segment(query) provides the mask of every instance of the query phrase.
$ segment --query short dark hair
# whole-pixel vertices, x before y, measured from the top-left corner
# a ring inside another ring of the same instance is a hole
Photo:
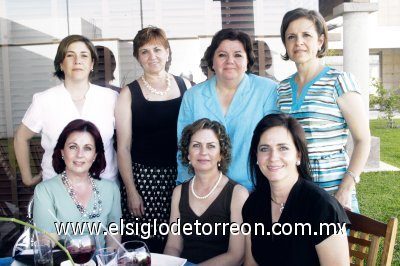
[[[138,61],[139,53],[139,49],[146,44],[152,42],[160,43],[165,49],[169,49],[169,57],[166,63],[166,70],[168,70],[172,60],[172,51],[171,51],[169,42],[166,35],[165,31],[160,28],[152,26],[148,26],[148,27],[142,29],[138,31],[138,32],[134,38],[133,43],[133,55]]]
[[[98,56],[96,50],[96,49],[91,41],[87,38],[81,35],[69,35],[62,40],[59,45],[57,51],[54,61],[54,65],[55,71],[53,74],[60,80],[64,80],[65,78],[64,72],[62,70],[60,65],[63,61],[67,52],[68,47],[73,43],[78,42],[82,42],[86,45],[90,52],[94,65],[96,65],[96,64],[98,60]],[[93,72],[90,72],[89,76],[91,76]]]
[[[104,46],[100,45],[96,45],[95,47],[98,55],[98,62],[94,67],[94,74],[97,79],[102,79],[108,81],[113,80],[115,79],[114,74],[114,72],[116,68],[116,60],[114,55],[112,51],[108,48]],[[106,76],[106,70],[109,66],[110,68],[111,76]],[[109,65],[105,65],[105,58],[108,57],[110,61],[109,63],[111,63]],[[106,78],[109,77],[109,79]]]
[[[221,43],[225,40],[237,41],[241,42],[243,46],[247,56],[248,61],[246,73],[250,73],[255,61],[255,56],[253,50],[252,42],[250,37],[247,33],[229,28],[227,29],[223,29],[219,31],[213,36],[212,41],[210,45],[205,52],[204,57],[207,62],[208,66],[211,70],[215,72],[213,68],[213,59],[215,52],[218,48]]]
[[[281,40],[286,48],[285,39],[285,34],[290,23],[300,18],[305,18],[311,21],[315,25],[316,31],[319,38],[323,33],[324,37],[324,41],[320,50],[318,52],[316,57],[321,58],[325,56],[328,49],[328,31],[326,23],[323,17],[318,11],[301,8],[296,8],[296,9],[289,11],[284,15],[281,26],[280,30]],[[281,58],[285,60],[290,60],[286,50],[286,52]]]
[[[265,177],[262,173],[257,164],[257,150],[260,140],[262,134],[266,131],[272,128],[277,127],[283,127],[287,129],[290,133],[293,139],[296,149],[301,155],[300,164],[297,168],[299,172],[300,177],[308,180],[312,179],[310,164],[308,155],[307,144],[305,133],[300,123],[294,118],[285,114],[270,114],[261,119],[254,130],[249,153],[248,164],[248,168],[251,179],[254,186],[257,190],[257,185],[262,183],[265,179]]]
[[[186,126],[183,130],[181,139],[179,145],[180,156],[179,157],[183,165],[187,167],[192,175],[194,172],[194,170],[188,158],[189,152],[189,147],[191,139],[194,134],[200,130],[205,129],[209,129],[213,131],[219,141],[221,159],[219,169],[222,173],[226,174],[228,170],[228,167],[231,161],[231,146],[230,139],[223,125],[216,121],[212,121],[207,118],[203,118],[198,120],[193,123]]]
[[[103,142],[99,131],[95,125],[92,122],[80,119],[76,119],[67,124],[61,133],[59,137],[53,153],[52,160],[52,164],[54,169],[56,173],[60,174],[64,171],[66,166],[64,161],[62,157],[61,151],[64,147],[67,139],[72,133],[77,132],[87,132],[93,136],[95,142],[95,146],[97,155],[95,160],[92,165],[89,171],[93,178],[99,179],[100,173],[105,169],[106,165]]]
[[[207,77],[208,80],[208,64],[204,56],[203,56],[200,61],[200,65],[199,65],[203,74]]]

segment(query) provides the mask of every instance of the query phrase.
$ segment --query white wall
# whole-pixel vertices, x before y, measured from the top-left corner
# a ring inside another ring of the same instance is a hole
[[[68,34],[83,34],[94,39],[94,44],[101,44],[110,48],[116,57],[117,67],[113,84],[117,86],[123,86],[142,75],[142,70],[132,55],[132,39],[141,27],[140,8],[140,0],[69,0],[69,21],[67,17],[66,0],[0,0],[0,45],[3,45],[0,54],[1,65],[0,80],[0,105],[4,100],[7,89],[11,89],[12,107],[12,125],[13,131],[30,103],[32,94],[52,86],[58,82],[51,74],[53,70],[53,60],[58,42]],[[169,71],[176,75],[191,71],[195,82],[202,82],[205,78],[199,66],[200,60],[214,33],[221,29],[221,17],[220,2],[211,0],[143,0],[143,26],[153,25],[163,28],[170,39],[172,54],[172,64]],[[279,30],[282,18],[286,11],[298,7],[318,9],[318,0],[254,0],[255,33],[258,39],[266,41],[271,50],[273,63],[270,73],[280,80],[295,72],[295,64],[281,60],[284,49],[279,36]],[[5,113],[3,104],[0,108],[0,137],[7,135]],[[7,44],[13,45],[5,48]]]

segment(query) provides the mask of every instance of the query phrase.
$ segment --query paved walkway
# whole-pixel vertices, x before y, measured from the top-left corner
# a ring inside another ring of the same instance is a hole
[[[374,168],[364,169],[364,172],[368,172],[385,171],[400,171],[400,169],[394,166],[388,164],[384,162],[380,161],[379,166],[379,168]],[[378,111],[369,110],[369,118],[372,119],[376,119],[383,116],[383,114]],[[394,118],[400,118],[400,114],[396,112],[395,111]]]
[[[364,169],[364,172],[369,172],[386,171],[400,171],[400,169],[394,166],[388,164],[384,162],[380,161],[379,164],[379,168],[372,168]]]
[[[370,110],[369,113],[369,119],[376,119],[381,118],[385,115],[383,113],[378,111],[372,110]],[[400,118],[400,113],[396,112],[394,114],[394,118],[396,119]]]

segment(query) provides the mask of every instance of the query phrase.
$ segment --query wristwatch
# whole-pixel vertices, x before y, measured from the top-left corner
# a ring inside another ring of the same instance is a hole
[[[347,169],[346,174],[347,174],[352,177],[356,185],[357,184],[360,182],[360,176],[359,176],[348,170]]]

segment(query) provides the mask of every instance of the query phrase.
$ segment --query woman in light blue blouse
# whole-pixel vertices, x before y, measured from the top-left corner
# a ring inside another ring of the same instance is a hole
[[[252,186],[247,170],[247,156],[253,130],[257,124],[265,115],[276,112],[276,83],[269,79],[250,74],[250,70],[254,63],[254,57],[251,39],[246,33],[230,29],[223,29],[215,34],[210,45],[205,53],[208,66],[215,74],[211,79],[195,86],[186,92],[183,98],[178,119],[178,140],[180,138],[183,128],[201,118],[206,118],[220,122],[226,129],[232,143],[232,161],[227,175],[232,179],[251,190]],[[177,183],[181,183],[190,178],[188,170],[181,165],[178,159],[178,176]]]
[[[56,223],[64,223],[65,228],[72,234],[71,227],[77,223],[81,223],[83,229],[87,235],[89,225],[101,222],[106,229],[111,222],[119,224],[121,216],[120,192],[118,186],[112,181],[98,178],[100,174],[105,168],[106,164],[102,139],[98,130],[94,124],[88,121],[78,119],[70,122],[63,130],[54,149],[52,165],[58,175],[37,185],[34,194],[34,202],[33,219],[36,226],[54,234],[55,237],[65,238],[64,234],[57,236]],[[118,247],[112,237],[100,235],[99,240],[101,247],[107,246]],[[120,240],[120,234],[113,237]]]
[[[281,38],[286,50],[283,60],[292,60],[296,65],[297,72],[281,82],[278,88],[278,106],[281,111],[295,117],[305,129],[314,182],[336,197],[343,206],[354,211],[358,212],[358,204],[355,195],[355,186],[367,160],[370,147],[370,134],[368,121],[360,91],[354,77],[350,74],[323,65],[320,58],[324,57],[327,50],[328,36],[326,24],[322,16],[316,11],[298,8],[286,13],[283,19],[281,27]],[[349,162],[345,149],[349,128],[352,135],[354,144],[354,150]]]

